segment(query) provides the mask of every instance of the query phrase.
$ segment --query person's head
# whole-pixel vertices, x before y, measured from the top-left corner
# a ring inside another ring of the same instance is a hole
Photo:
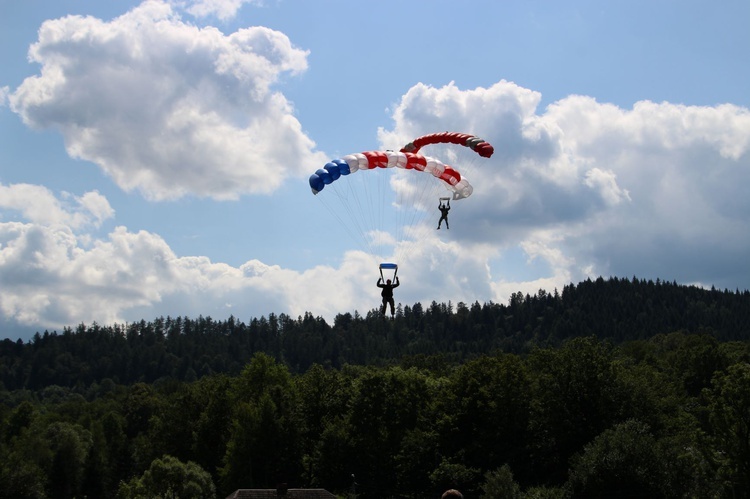
[[[463,495],[458,490],[454,489],[450,489],[446,491],[445,491],[441,497],[441,499],[463,499]]]
[[[389,279],[386,280],[387,284],[391,284],[391,280]]]

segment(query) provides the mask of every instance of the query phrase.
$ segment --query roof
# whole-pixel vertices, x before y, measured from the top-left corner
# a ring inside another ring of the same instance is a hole
[[[288,489],[286,495],[281,497],[285,499],[336,499],[336,496],[324,489]],[[239,489],[225,498],[227,499],[278,499],[277,489]]]

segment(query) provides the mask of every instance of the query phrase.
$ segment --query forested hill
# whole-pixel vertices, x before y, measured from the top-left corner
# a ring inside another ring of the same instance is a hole
[[[720,341],[750,340],[750,292],[709,290],[666,282],[634,279],[602,278],[565,286],[561,293],[541,290],[533,296],[514,293],[507,304],[440,304],[399,306],[394,320],[383,318],[373,309],[364,316],[347,313],[338,315],[332,325],[309,313],[295,319],[284,314],[255,318],[246,323],[233,317],[219,322],[207,317],[170,317],[124,325],[83,324],[60,332],[37,333],[30,342],[4,340],[0,345],[0,376],[5,389],[38,389],[51,385],[85,387],[109,378],[120,385],[169,377],[189,381],[210,373],[238,374],[255,352],[264,351],[287,365],[292,372],[304,372],[314,363],[338,368],[345,364],[367,365],[425,361],[458,362],[496,350],[522,354],[535,346],[554,346],[571,337],[593,335],[616,344],[677,331],[710,333]]]

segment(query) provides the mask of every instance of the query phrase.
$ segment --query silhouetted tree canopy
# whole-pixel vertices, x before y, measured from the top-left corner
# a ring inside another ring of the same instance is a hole
[[[170,317],[124,325],[89,325],[36,335],[30,342],[0,341],[0,488],[7,497],[224,497],[238,488],[323,487],[342,496],[355,490],[358,498],[438,498],[442,490],[458,488],[469,498],[503,493],[523,497],[748,497],[750,478],[750,388],[750,293],[699,289],[672,283],[612,278],[566,286],[561,293],[513,294],[508,303],[400,305],[395,320],[384,319],[375,311],[337,315],[332,325],[309,313],[295,319],[282,314],[248,320]]]

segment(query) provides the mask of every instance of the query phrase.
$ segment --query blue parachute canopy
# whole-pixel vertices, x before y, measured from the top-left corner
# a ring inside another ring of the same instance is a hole
[[[384,262],[379,265],[380,275],[381,275],[381,279],[385,280],[384,271],[383,273],[384,270],[388,271],[392,270],[393,274],[392,278],[395,280],[397,274],[398,266],[397,264],[393,263],[388,263]],[[387,275],[390,272],[386,272]]]

